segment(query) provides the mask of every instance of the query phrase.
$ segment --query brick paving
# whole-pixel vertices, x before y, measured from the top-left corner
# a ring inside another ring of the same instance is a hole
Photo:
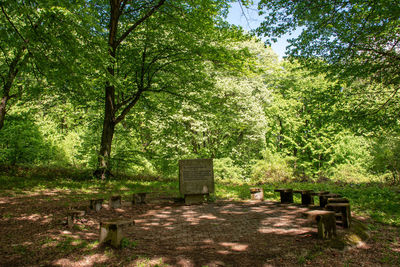
[[[127,237],[137,241],[136,254],[151,258],[162,258],[164,263],[177,266],[276,266],[284,258],[287,264],[288,257],[295,260],[301,249],[311,248],[315,244],[316,226],[311,225],[301,214],[308,209],[303,207],[291,205],[282,205],[268,201],[261,202],[257,201],[235,202],[222,201],[200,205],[152,204],[140,206],[141,214],[135,215],[135,226],[127,233]]]
[[[298,265],[299,259],[323,246],[324,242],[317,239],[316,225],[312,225],[301,215],[308,209],[299,205],[291,205],[265,201],[223,201],[188,206],[181,203],[174,203],[155,198],[149,204],[133,205],[126,199],[120,209],[112,209],[105,205],[101,211],[87,210],[86,215],[77,222],[77,227],[70,229],[65,225],[68,197],[60,194],[0,198],[0,214],[4,214],[0,219],[0,266],[178,266],[182,267],[221,266],[289,266]],[[93,244],[99,237],[99,221],[111,219],[135,219],[135,225],[124,230],[124,234],[130,241],[135,241],[136,245],[127,249],[115,250],[110,254],[107,247],[97,246],[92,248],[75,246],[75,241],[83,240],[88,244]],[[77,209],[87,209],[88,201],[78,202]],[[330,265],[325,261],[326,257],[318,257],[327,266],[336,266],[336,260]],[[365,256],[374,255],[365,250]],[[329,259],[337,259],[332,253]],[[139,263],[144,258],[146,263]]]

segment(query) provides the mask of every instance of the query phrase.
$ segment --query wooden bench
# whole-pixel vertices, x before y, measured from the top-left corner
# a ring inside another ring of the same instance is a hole
[[[141,192],[139,193],[134,193],[133,195],[132,204],[146,204],[146,198],[147,194],[150,194],[147,192]]]
[[[332,211],[334,211],[336,217],[341,219],[341,223],[344,229],[345,228],[349,228],[351,223],[351,219],[350,204],[348,203],[330,203],[326,205],[326,209]]]
[[[293,189],[275,189],[274,192],[279,192],[280,194],[281,203],[293,203]]]
[[[97,212],[101,210],[103,201],[105,200],[103,199],[91,199],[90,202],[90,209],[97,211]]]
[[[110,221],[104,221],[100,222],[100,228],[99,243],[102,244],[109,244],[114,247],[119,249],[121,245],[121,241],[123,237],[123,228],[134,225],[135,224],[133,220],[112,220]]]
[[[69,228],[72,228],[74,224],[75,218],[84,216],[85,215],[85,211],[81,210],[77,210],[73,209],[67,212],[67,224]]]
[[[302,206],[303,205],[313,205],[314,203],[314,196],[311,194],[315,192],[312,190],[294,190],[293,193],[300,193],[301,195]]]
[[[254,200],[263,200],[264,198],[263,192],[263,188],[256,187],[258,188],[250,188],[251,199]]]
[[[119,195],[113,195],[115,196],[111,196],[109,200],[109,207],[115,209],[120,208],[122,206],[121,201],[121,196]]]
[[[305,213],[305,214],[310,221],[315,222],[317,223],[318,229],[318,238],[323,239],[330,239],[334,236],[336,236],[336,223],[335,212],[333,211],[317,210],[312,210],[314,211],[309,211]]]

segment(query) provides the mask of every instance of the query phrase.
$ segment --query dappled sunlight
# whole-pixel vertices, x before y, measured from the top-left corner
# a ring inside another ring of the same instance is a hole
[[[227,250],[217,250],[216,252],[219,254],[223,255],[227,255],[233,253],[231,251]]]
[[[245,251],[249,246],[248,244],[244,244],[229,242],[223,242],[219,243],[219,244],[224,247],[229,247],[231,250],[236,251]]]
[[[118,213],[126,213],[126,210],[122,208],[115,208],[114,211]]]
[[[199,219],[203,219],[214,220],[218,220],[222,221],[225,219],[219,218],[216,216],[212,214],[208,213],[209,214],[204,214],[199,217]]]
[[[179,258],[177,261],[178,266],[194,266],[192,261],[190,259],[184,258]]]
[[[257,232],[264,234],[268,234],[287,235],[291,235],[295,236],[305,234],[312,232],[316,232],[315,228],[310,228],[294,229],[286,228],[288,229],[280,228],[261,228],[257,230],[259,231]]]
[[[19,217],[15,217],[14,219],[20,221],[29,221],[36,222],[40,221],[41,224],[47,224],[51,222],[53,220],[52,215],[43,215],[35,213],[36,214],[29,214],[31,215],[23,214],[23,215]]]
[[[106,255],[98,253],[98,254],[89,255],[83,256],[83,258],[79,260],[75,261],[72,260],[68,258],[65,258],[59,259],[53,262],[53,265],[58,266],[71,266],[90,267],[96,264],[107,262],[108,258]]]
[[[160,266],[166,266],[163,262],[163,258],[157,257],[150,258],[142,257],[138,257],[140,258],[134,261],[130,264],[127,266],[141,266],[145,267]],[[183,266],[185,266],[184,264]]]
[[[356,244],[356,248],[360,249],[364,249],[366,250],[371,249],[371,246],[367,244],[367,243],[363,241],[359,241],[357,245]],[[400,252],[400,250],[398,251],[396,252]]]
[[[71,197],[60,194],[58,197],[44,194],[31,199],[27,197],[13,198],[3,198],[5,203],[0,203],[2,214],[0,224],[4,227],[0,232],[13,233],[7,237],[13,245],[5,251],[11,255],[6,262],[22,263],[28,261],[25,257],[37,258],[37,262],[57,266],[93,266],[102,265],[107,266],[118,261],[124,266],[230,266],[233,262],[240,266],[262,266],[255,263],[265,263],[264,266],[269,266],[266,258],[275,263],[280,262],[274,255],[284,258],[296,258],[299,245],[311,251],[319,241],[315,238],[317,230],[315,225],[310,225],[301,214],[308,209],[300,206],[279,204],[266,201],[253,201],[233,202],[223,201],[187,206],[180,203],[150,203],[142,205],[132,205],[128,197],[124,199],[122,208],[110,209],[106,203],[99,212],[88,209],[90,196],[77,196]],[[117,220],[135,220],[135,226],[123,229],[123,235],[131,246],[116,250],[98,244],[99,232],[99,225],[102,220]],[[85,215],[76,219],[70,229],[65,225],[66,217],[69,207],[86,211]],[[357,247],[357,249],[368,251],[372,248],[366,242],[364,247]],[[41,256],[34,255],[35,248],[40,248]],[[399,250],[398,246],[393,245],[393,253]],[[25,235],[17,235],[21,231],[27,231]],[[55,201],[47,201],[54,197]]]

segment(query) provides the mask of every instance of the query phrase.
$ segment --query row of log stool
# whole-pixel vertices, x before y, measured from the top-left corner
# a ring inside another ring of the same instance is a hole
[[[119,208],[123,205],[121,203],[122,199],[120,195],[114,195],[109,198],[109,206],[112,208],[117,209],[115,208]],[[145,204],[146,202],[146,195],[149,193],[134,193],[133,196],[132,200],[132,204]],[[96,211],[100,211],[101,210],[104,199],[91,199],[89,208]]]
[[[133,220],[111,220],[107,221],[100,221],[100,229],[99,242],[100,244],[107,243],[116,248],[119,248],[121,245],[121,241],[123,237],[123,228],[134,225],[135,224]],[[76,219],[83,216],[87,213],[83,210],[79,210],[73,209],[67,212],[67,224],[69,228],[72,228]],[[147,193],[135,193],[133,195],[132,204],[146,204],[146,197]],[[122,206],[121,200],[122,200],[121,196],[116,195],[109,198],[109,207],[116,209]],[[97,212],[101,210],[104,199],[91,199],[90,202],[89,208]]]
[[[314,197],[319,196],[319,208],[323,209],[325,210],[314,210],[306,212],[305,215],[311,220],[316,222],[318,226],[318,237],[322,239],[329,239],[336,235],[336,223],[340,223],[343,228],[349,228],[351,223],[350,203],[348,199],[344,198],[337,194],[331,193],[327,191],[315,192],[312,190],[304,190],[282,189],[275,189],[274,191],[280,193],[281,203],[293,203],[293,193],[297,193],[301,194],[302,205],[308,206],[312,208],[314,207]]]

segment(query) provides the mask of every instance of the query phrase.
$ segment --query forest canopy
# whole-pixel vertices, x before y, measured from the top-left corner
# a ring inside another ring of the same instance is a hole
[[[303,29],[302,35],[291,41],[290,58],[280,61],[271,48],[252,35],[224,20],[231,1],[205,0],[171,1],[167,0],[139,1],[81,1],[19,0],[0,2],[0,163],[5,164],[38,165],[93,169],[98,177],[106,178],[113,173],[123,172],[135,174],[142,173],[157,176],[176,176],[178,159],[191,158],[213,158],[216,178],[225,181],[251,181],[257,183],[295,179],[310,180],[326,179],[349,182],[364,182],[382,180],[398,183],[400,176],[399,86],[399,5],[394,1],[259,1],[259,7],[265,18],[257,33],[274,38],[299,27]]]

